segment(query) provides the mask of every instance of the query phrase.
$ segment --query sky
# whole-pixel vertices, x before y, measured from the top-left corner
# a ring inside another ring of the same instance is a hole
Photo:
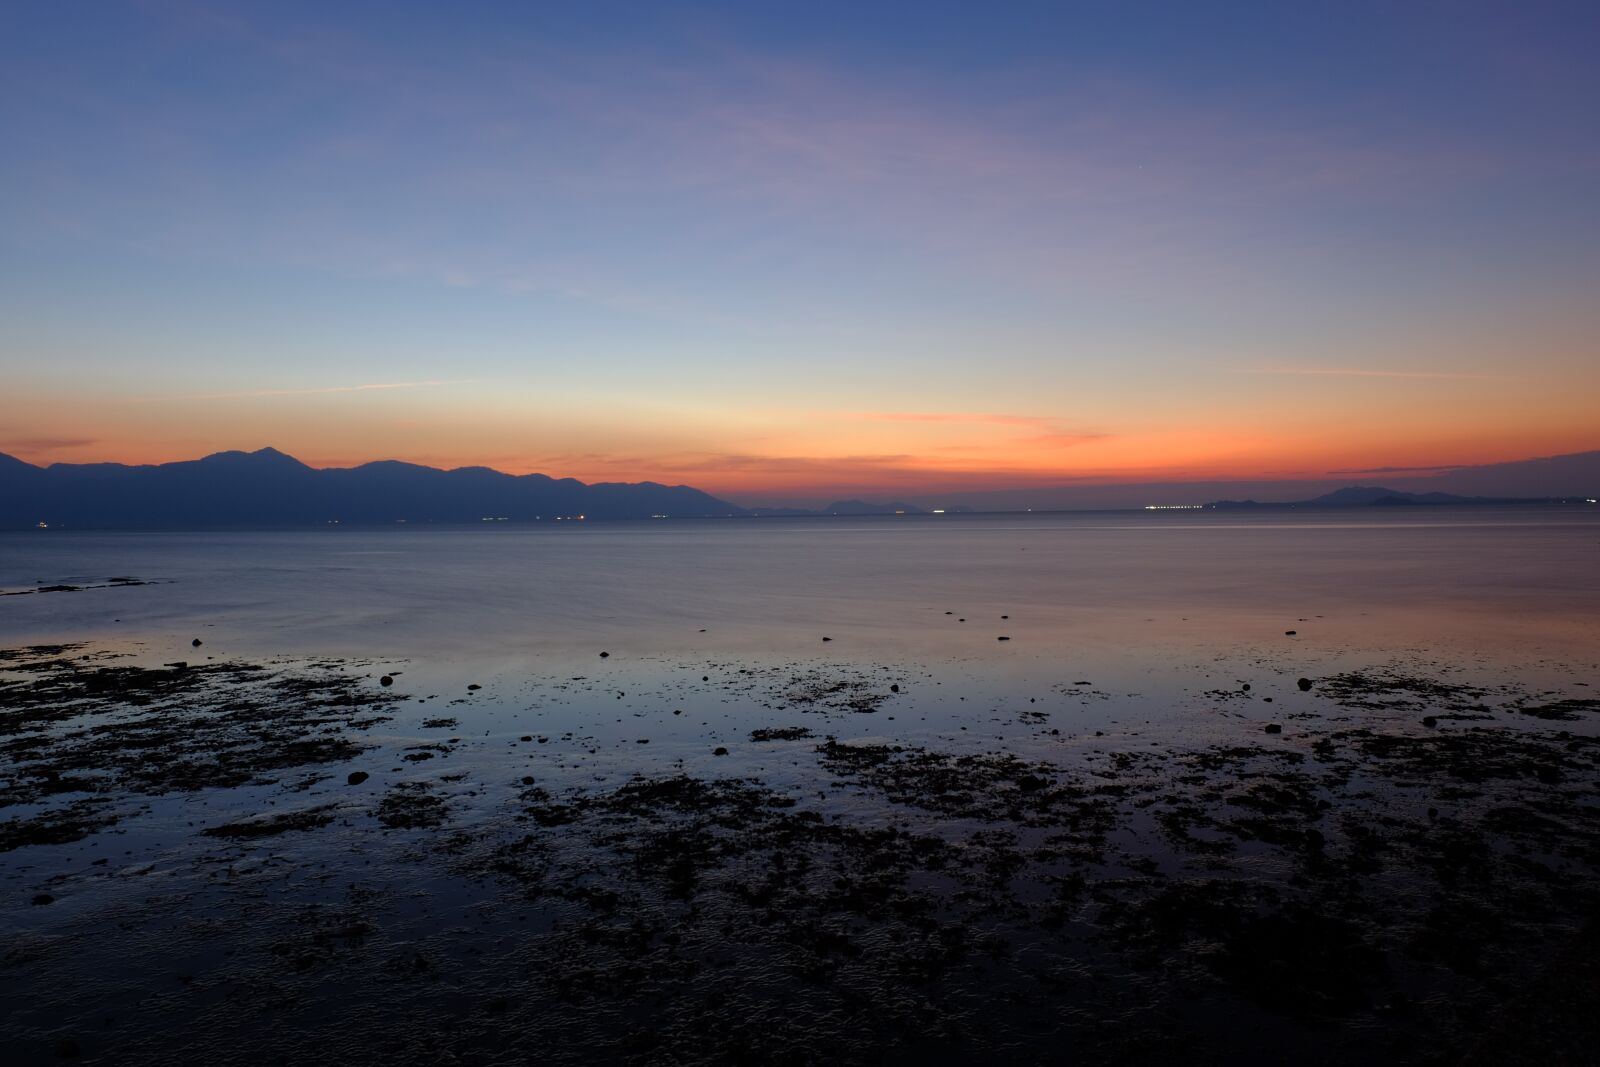
[[[56,3],[0,3],[0,450],[31,462],[159,462],[269,444],[320,467],[387,459],[605,480],[685,482],[748,505],[1102,482],[1326,478],[1334,471],[1480,464],[1600,448],[1600,4],[1586,3],[730,3]]]

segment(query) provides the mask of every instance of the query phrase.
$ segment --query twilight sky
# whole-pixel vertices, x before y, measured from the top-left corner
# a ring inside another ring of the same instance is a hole
[[[1093,481],[1322,477],[1335,470],[1492,462],[1600,447],[1600,4],[1588,3],[636,3],[17,3],[0,5],[0,450],[33,461],[161,461],[271,444],[317,466],[390,458],[610,480],[683,481],[747,504]]]

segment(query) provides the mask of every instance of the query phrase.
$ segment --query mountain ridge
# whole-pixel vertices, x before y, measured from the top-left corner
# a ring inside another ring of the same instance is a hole
[[[464,522],[485,520],[630,519],[664,516],[729,516],[746,514],[744,509],[689,486],[668,486],[657,483],[593,483],[536,473],[513,475],[479,466],[442,469],[395,460],[381,460],[347,468],[314,468],[272,447],[252,451],[227,450],[196,459],[159,464],[128,465],[112,463],[33,465],[0,452],[0,527],[63,526],[98,529],[323,525],[331,523]]]

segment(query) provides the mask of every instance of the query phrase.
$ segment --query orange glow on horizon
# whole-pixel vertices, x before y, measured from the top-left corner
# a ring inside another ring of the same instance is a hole
[[[587,481],[651,481],[692,486],[740,502],[941,494],[1036,487],[1173,481],[1350,480],[1380,469],[1397,481],[1438,467],[1482,465],[1600,448],[1585,382],[1596,374],[1579,367],[1558,392],[1541,379],[1466,377],[1455,380],[1334,373],[1324,376],[1217,373],[1190,376],[1148,393],[1124,384],[1070,400],[1059,415],[1010,404],[834,410],[798,404],[791,408],[743,406],[734,398],[688,402],[672,397],[625,406],[492,383],[398,379],[375,386],[209,388],[181,396],[128,399],[126,386],[64,394],[44,382],[0,397],[0,450],[26,461],[156,463],[193,459],[217,451],[273,446],[315,467],[346,467],[388,458],[443,468],[483,466],[513,474],[538,473]]]

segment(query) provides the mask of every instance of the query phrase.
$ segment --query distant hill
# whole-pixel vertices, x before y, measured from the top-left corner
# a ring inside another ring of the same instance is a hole
[[[1483,497],[1463,496],[1441,492],[1414,493],[1378,487],[1345,487],[1308,500],[1285,502],[1264,503],[1253,500],[1222,500],[1205,505],[1212,508],[1291,507],[1396,506],[1525,504],[1586,503],[1582,497]]]
[[[538,474],[515,476],[480,467],[444,470],[395,461],[374,462],[350,469],[315,469],[271,447],[252,452],[226,451],[197,460],[154,465],[58,464],[40,468],[0,453],[0,529],[46,524],[80,528],[148,528],[321,525],[328,523],[463,522],[484,520],[532,521],[581,516],[591,519],[635,519],[662,515],[684,517],[741,515],[744,510],[691,487],[650,483],[588,483]]]
[[[1092,479],[1049,485],[1003,489],[943,491],[936,497],[914,497],[925,505],[953,511],[958,507],[979,511],[1068,510],[1112,508],[1139,508],[1149,505],[1193,505],[1225,499],[1282,502],[1301,501],[1349,486],[1352,478],[1382,477],[1406,485],[1406,491],[1394,491],[1395,495],[1438,493],[1499,500],[1600,497],[1600,450],[1474,466],[1449,466],[1419,470],[1400,468],[1374,468],[1363,470],[1336,470],[1290,479],[1218,479],[1154,482],[1111,482]]]

